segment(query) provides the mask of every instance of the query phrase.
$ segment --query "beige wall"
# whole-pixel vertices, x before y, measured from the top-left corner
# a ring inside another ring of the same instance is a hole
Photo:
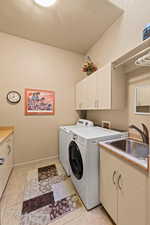
[[[144,2],[140,0],[129,0],[131,1],[123,0],[111,0],[115,3],[122,7],[125,11],[124,15],[119,18],[103,35],[99,40],[87,53],[96,63],[100,67],[112,60],[122,55],[129,50],[133,48],[142,41],[142,32],[145,25],[150,22],[150,2],[148,1]],[[133,94],[136,83],[127,86],[127,88],[129,95],[126,100],[129,101],[128,108],[127,105],[125,110],[121,112],[117,111],[106,111],[88,112],[88,119],[93,119],[97,122],[104,120],[112,120],[112,127],[123,128],[128,128],[128,118],[130,123],[134,123],[138,125],[141,121],[149,124],[150,116],[141,116],[133,114]],[[143,82],[149,82],[147,81],[140,81]]]
[[[49,157],[56,156],[58,153],[58,126],[65,124],[71,124],[75,122],[78,116],[75,110],[75,95],[74,91],[75,83],[83,78],[83,74],[79,71],[83,60],[83,56],[75,53],[48,46],[22,39],[2,33],[0,33],[0,109],[0,125],[15,125],[15,162],[18,163]],[[24,116],[24,88],[37,88],[41,89],[52,90],[56,92],[56,112],[54,116]],[[12,105],[6,102],[6,93],[11,90],[16,90],[20,92],[22,96],[20,104]]]

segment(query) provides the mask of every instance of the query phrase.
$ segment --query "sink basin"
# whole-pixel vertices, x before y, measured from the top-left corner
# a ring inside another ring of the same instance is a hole
[[[129,139],[120,139],[122,140],[113,141],[109,142],[109,144],[124,152],[133,156],[139,159],[146,159],[148,157],[149,153],[149,145],[148,145],[144,143],[137,142],[133,140]]]

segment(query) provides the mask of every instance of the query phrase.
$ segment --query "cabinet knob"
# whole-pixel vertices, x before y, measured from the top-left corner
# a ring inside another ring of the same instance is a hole
[[[115,178],[117,174],[116,170],[115,172],[114,170],[113,175],[112,180],[113,178],[113,184],[116,185],[116,181]]]
[[[12,146],[8,145],[8,156],[11,152],[11,147]]]
[[[120,182],[121,182],[122,177],[121,173],[118,178],[118,186],[121,191],[122,189],[122,187]]]

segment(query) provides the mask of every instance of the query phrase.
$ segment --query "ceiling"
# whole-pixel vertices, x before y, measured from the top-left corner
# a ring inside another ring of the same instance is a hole
[[[123,11],[111,3],[107,0],[57,0],[56,4],[55,4],[48,8],[42,8],[37,5],[31,0],[5,0],[1,1],[0,10],[0,31],[4,32],[38,42],[73,51],[80,53],[85,53],[100,37],[105,30],[120,16]]]

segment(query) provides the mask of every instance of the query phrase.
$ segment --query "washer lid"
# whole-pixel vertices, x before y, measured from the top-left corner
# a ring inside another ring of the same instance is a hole
[[[94,125],[95,124],[91,121],[82,119],[79,119],[77,123],[73,125],[63,126],[62,126],[59,128],[67,131],[65,132],[72,131],[77,128],[78,128],[82,127],[80,128],[93,127]]]

